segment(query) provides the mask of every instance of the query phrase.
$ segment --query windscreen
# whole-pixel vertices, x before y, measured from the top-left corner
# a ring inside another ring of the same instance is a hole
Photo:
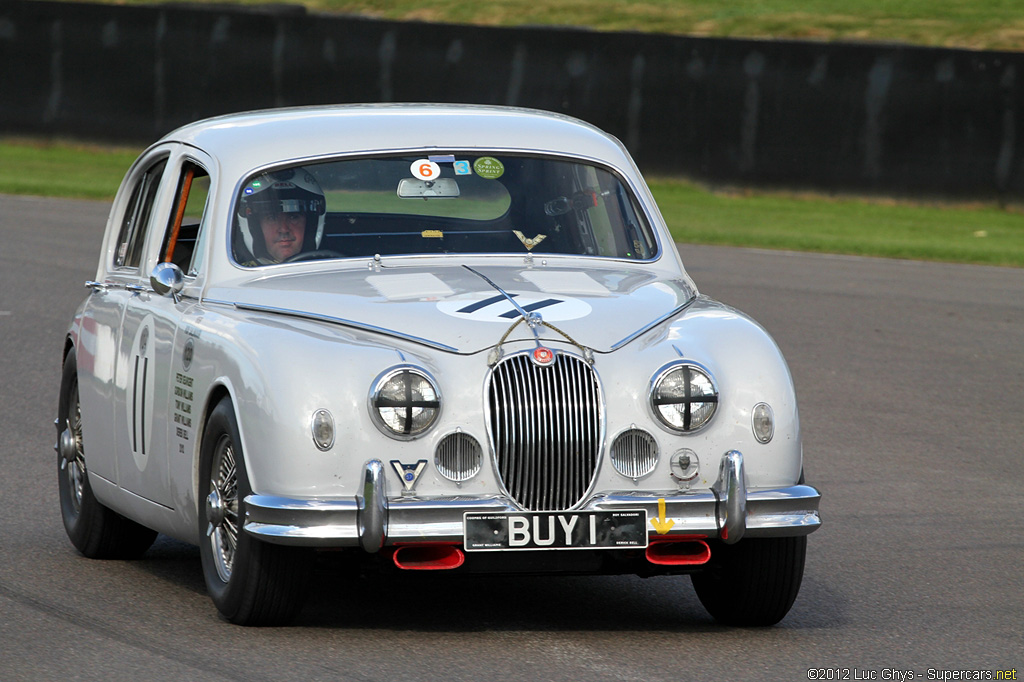
[[[338,160],[285,168],[253,175],[243,186],[236,203],[232,250],[236,262],[251,267],[304,260],[424,254],[555,254],[638,260],[656,257],[656,240],[634,197],[616,175],[604,168],[561,158],[503,154],[453,153],[425,156],[411,155]]]

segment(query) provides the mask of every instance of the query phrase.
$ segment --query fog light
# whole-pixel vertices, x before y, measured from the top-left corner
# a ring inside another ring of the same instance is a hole
[[[757,441],[763,444],[770,442],[774,433],[774,419],[772,407],[765,403],[759,403],[753,407],[752,416],[752,426],[754,435]]]
[[[319,409],[313,413],[311,424],[312,436],[316,447],[322,451],[327,451],[332,447],[335,439],[335,434],[334,421],[332,415],[325,409]]]

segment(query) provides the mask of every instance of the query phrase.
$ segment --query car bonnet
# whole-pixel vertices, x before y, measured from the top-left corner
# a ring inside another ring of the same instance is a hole
[[[210,288],[206,301],[231,304],[242,309],[302,317],[355,327],[420,342],[450,352],[475,353],[493,347],[524,314],[537,315],[545,324],[539,330],[541,340],[562,341],[566,335],[596,352],[608,352],[684,308],[697,294],[685,278],[664,278],[648,267],[619,264],[594,267],[591,261],[587,267],[512,267],[505,265],[383,267],[357,270],[322,270],[268,275],[232,288]],[[533,339],[533,332],[524,324],[519,324],[507,340]]]

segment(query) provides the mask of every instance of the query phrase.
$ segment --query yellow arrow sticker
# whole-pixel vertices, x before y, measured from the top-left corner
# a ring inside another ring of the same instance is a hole
[[[658,503],[658,517],[650,521],[657,533],[661,535],[668,533],[675,524],[674,520],[665,518],[666,503],[664,498],[659,498]]]

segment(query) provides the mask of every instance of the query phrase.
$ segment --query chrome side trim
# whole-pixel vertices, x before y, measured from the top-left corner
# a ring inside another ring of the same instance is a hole
[[[698,296],[693,296],[685,303],[666,314],[656,319],[615,343],[611,345],[610,350],[614,351],[626,345],[655,327],[674,317],[690,306],[697,300]]]
[[[246,311],[271,313],[315,321],[326,322],[380,334],[424,345],[441,351],[455,353],[460,352],[457,348],[438,342],[386,328],[337,317],[284,308],[209,299],[204,299],[204,303],[223,305]]]
[[[746,529],[747,503],[747,492],[745,472],[742,454],[735,449],[726,453],[721,460],[718,479],[712,487],[719,501],[717,514],[721,529],[721,539],[727,544],[734,544],[742,538]]]

